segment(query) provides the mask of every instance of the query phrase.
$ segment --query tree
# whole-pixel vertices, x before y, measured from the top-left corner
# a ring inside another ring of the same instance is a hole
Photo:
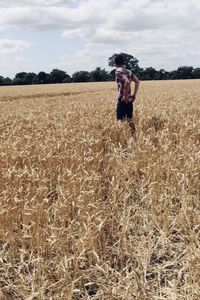
[[[109,74],[110,80],[114,81],[115,79],[115,69],[114,69],[112,70],[111,70]]]
[[[139,71],[140,68],[138,64],[139,61],[136,58],[129,54],[123,53],[119,53],[123,56],[124,64],[125,68],[126,68],[134,72],[135,74],[138,70]],[[111,56],[108,60],[108,63],[110,67],[114,67],[115,65],[114,60],[117,54],[115,52],[115,54]]]
[[[174,71],[170,71],[169,74],[169,79],[172,80],[176,79],[176,70],[172,70]]]
[[[91,80],[90,73],[87,71],[77,71],[79,72],[75,72],[72,76],[72,81],[75,82],[89,82]]]
[[[96,66],[96,69],[90,72],[86,71],[79,71],[74,73],[71,77],[64,71],[57,69],[53,69],[50,74],[42,71],[37,74],[30,72],[20,72],[16,74],[13,80],[8,77],[4,78],[3,76],[0,76],[0,86],[7,85],[13,85],[36,84],[61,83],[78,82],[101,81],[115,80],[115,71],[114,69],[109,72]],[[133,70],[134,62],[135,61],[138,68],[135,68],[134,74],[141,80],[162,80],[171,79],[169,80],[178,79],[200,79],[200,68],[194,68],[191,66],[184,66],[180,67],[176,70],[168,72],[163,69],[157,70],[152,67],[150,67],[143,69],[138,66],[138,60],[131,55],[122,53],[125,57],[125,66],[128,68]],[[113,65],[114,58],[115,54],[109,58],[109,65]]]
[[[95,70],[90,72],[91,80],[92,81],[98,82],[99,80],[99,82],[102,81],[107,81],[111,79],[109,73],[104,69],[99,68],[101,67],[97,67]]]
[[[160,69],[158,72],[158,74],[159,78],[157,79],[162,80],[167,80],[169,77],[169,72],[165,71],[164,69]]]
[[[142,80],[149,80],[158,79],[158,75],[156,78],[157,71],[153,68],[150,67],[145,69],[141,69],[136,73],[138,74],[136,74],[139,79]]]
[[[20,72],[16,74],[14,79],[13,82],[14,85],[21,85],[26,84],[25,78],[27,74],[26,72]]]
[[[4,85],[4,77],[2,76],[0,76],[0,86]]]
[[[176,71],[175,75],[175,79],[190,79],[192,78],[192,74],[193,68],[192,66],[181,66],[183,67],[179,67]]]
[[[200,79],[200,68],[195,68],[194,70],[193,68],[192,74],[192,78],[195,79]]]
[[[6,85],[12,85],[12,81],[9,77],[5,77],[7,78],[4,78],[4,85],[8,86]]]
[[[72,81],[71,77],[67,74],[66,75],[62,82],[65,83],[70,83]]]
[[[36,73],[30,72],[28,73],[26,73],[26,75],[24,77],[25,84],[29,84],[29,85],[33,84],[33,81],[36,75]]]
[[[65,78],[67,78],[67,76],[70,76],[65,73],[67,72],[58,69],[54,69],[50,72],[49,76],[50,74],[50,79],[51,83],[62,83]]]
[[[155,71],[157,70],[151,67],[147,67],[149,68],[146,68],[144,72],[145,72],[146,76],[150,79],[148,80],[155,80],[159,79],[159,75],[158,71]]]
[[[33,83],[36,84],[45,84],[50,83],[50,75],[47,73],[42,71],[38,73],[33,79]]]

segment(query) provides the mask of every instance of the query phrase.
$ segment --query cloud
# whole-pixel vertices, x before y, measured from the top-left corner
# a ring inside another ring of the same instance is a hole
[[[68,29],[63,32],[62,35],[63,37],[68,38],[87,38],[85,37],[89,38],[93,33],[94,35],[94,30],[92,28],[86,27],[82,27],[80,28],[72,29]]]
[[[192,0],[188,1],[184,0],[164,0],[160,1],[150,0],[126,0],[122,1],[118,0],[112,0],[103,2],[95,0],[70,1],[56,0],[35,0],[31,1],[27,0],[0,0],[0,23],[3,25],[8,25],[20,27],[25,26],[34,29],[61,29],[65,31],[73,29],[75,34],[79,34],[78,30],[84,27],[87,36],[87,30],[92,27],[97,30],[97,36],[101,37],[98,30],[105,29],[115,31],[134,32],[157,29],[161,30],[186,29],[200,29],[200,2],[197,0]]]
[[[47,6],[43,5],[33,5],[15,6],[14,4],[6,7],[2,6],[0,10],[0,25],[9,26],[14,26],[20,28],[26,29],[45,30],[65,30],[74,29],[75,31],[85,26],[97,25],[104,21],[103,17],[104,13],[99,12],[101,5],[94,2],[80,1],[79,7],[71,7],[64,5],[60,6],[50,5]],[[96,9],[99,7],[98,11]]]
[[[61,5],[66,3],[66,1],[64,0],[31,0],[33,1],[27,0],[0,0],[0,5],[4,7],[9,7],[30,6],[40,6],[38,7],[44,6]],[[74,3],[72,2],[76,2],[72,0],[71,1],[69,0],[68,3],[69,4]]]
[[[143,0],[137,1],[133,1],[129,0],[129,1],[124,2],[120,9],[113,11],[112,17],[109,22],[109,26],[118,30],[122,30],[131,32],[136,31],[140,32],[146,30],[155,29],[164,30],[175,29],[180,28],[178,29],[196,28],[200,29],[200,21],[199,17],[200,9],[200,2],[195,0],[185,1],[187,0],[180,0],[172,1],[174,0],[152,1]],[[191,7],[196,8],[191,11]]]
[[[107,1],[89,0],[73,0],[69,1],[59,0],[0,0],[0,26],[16,27],[21,29],[41,31],[46,31],[59,30],[62,38],[82,40],[85,44],[85,48],[72,54],[73,60],[79,62],[79,66],[87,67],[85,61],[88,65],[93,66],[96,58],[96,64],[103,62],[102,53],[126,52],[130,53],[139,58],[143,65],[151,65],[157,67],[171,67],[173,63],[175,68],[179,64],[191,64],[195,65],[200,59],[200,40],[196,39],[200,32],[200,0],[135,0],[111,0]],[[93,53],[96,57],[93,62]]]
[[[21,52],[30,47],[31,47],[32,44],[30,42],[26,41],[17,40],[5,39],[0,39],[0,53],[7,54],[9,54]]]
[[[110,29],[102,28],[98,28],[100,29],[97,29],[92,37],[91,41],[94,43],[113,44],[120,44],[125,42],[130,42],[131,38],[131,36],[129,33],[120,31],[120,30],[118,31]]]

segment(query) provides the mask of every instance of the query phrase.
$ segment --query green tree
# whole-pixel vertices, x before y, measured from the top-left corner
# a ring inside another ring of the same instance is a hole
[[[54,69],[50,72],[49,76],[50,74],[50,81],[53,83],[62,83],[65,78],[67,78],[67,76],[66,72],[58,69]]]
[[[72,76],[72,81],[75,82],[89,82],[91,80],[90,73],[87,71],[77,71],[79,72],[75,72]]]
[[[12,85],[12,79],[9,78],[9,77],[5,77],[7,78],[4,78],[4,85],[8,86],[6,85]]]
[[[183,66],[179,67],[176,71],[175,75],[175,79],[190,79],[192,78],[192,74],[193,68],[192,66]]]
[[[194,70],[193,68],[192,74],[192,78],[195,79],[200,79],[200,68],[195,68]]]
[[[65,83],[70,83],[72,81],[71,77],[67,74],[66,75],[62,82]]]
[[[25,72],[20,72],[16,74],[14,79],[13,82],[14,85],[21,85],[26,84],[26,80],[25,80],[27,73]]]
[[[50,75],[47,73],[43,71],[39,72],[33,79],[33,83],[36,84],[45,84],[50,83]]]
[[[36,73],[30,72],[28,73],[26,73],[26,75],[24,77],[25,84],[29,84],[29,85],[33,84],[33,81],[36,75]]]
[[[4,77],[2,76],[0,76],[0,86],[4,85]]]
[[[115,69],[114,69],[112,70],[111,70],[109,74],[110,80],[114,81],[115,79]]]
[[[98,66],[95,70],[90,72],[91,80],[92,81],[99,82],[103,81],[107,81],[111,79],[108,72],[104,69],[102,69],[99,67]]]
[[[170,71],[169,74],[169,79],[172,80],[176,79],[176,70],[172,70],[174,71]]]
[[[165,71],[164,69],[160,69],[158,72],[158,76],[159,78],[157,79],[162,80],[167,80],[169,77],[169,72]]]
[[[159,79],[159,72],[154,69],[153,67],[150,67],[146,68],[144,72],[145,72],[146,76],[150,79],[148,80],[155,80]]]

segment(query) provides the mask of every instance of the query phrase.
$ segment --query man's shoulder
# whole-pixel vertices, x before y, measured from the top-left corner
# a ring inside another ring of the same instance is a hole
[[[124,67],[119,67],[117,68],[116,69],[116,73],[130,74],[132,74],[132,71]]]
[[[120,77],[123,76],[121,77],[125,76],[130,80],[132,79],[133,75],[132,71],[128,69],[123,67],[118,67],[120,68],[117,68],[115,73],[116,77]]]
[[[117,67],[115,74],[118,75],[123,75],[121,76],[126,75],[127,75],[127,69],[123,67],[119,67],[118,69]]]

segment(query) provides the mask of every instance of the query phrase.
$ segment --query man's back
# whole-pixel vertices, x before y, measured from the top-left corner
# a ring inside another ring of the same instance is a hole
[[[116,70],[115,77],[116,75],[116,81],[118,88],[118,98],[123,98],[124,94],[125,86],[125,76],[131,83],[132,77],[132,72],[124,67],[118,67]],[[131,85],[130,83],[129,92],[128,94],[130,98],[131,96]]]

